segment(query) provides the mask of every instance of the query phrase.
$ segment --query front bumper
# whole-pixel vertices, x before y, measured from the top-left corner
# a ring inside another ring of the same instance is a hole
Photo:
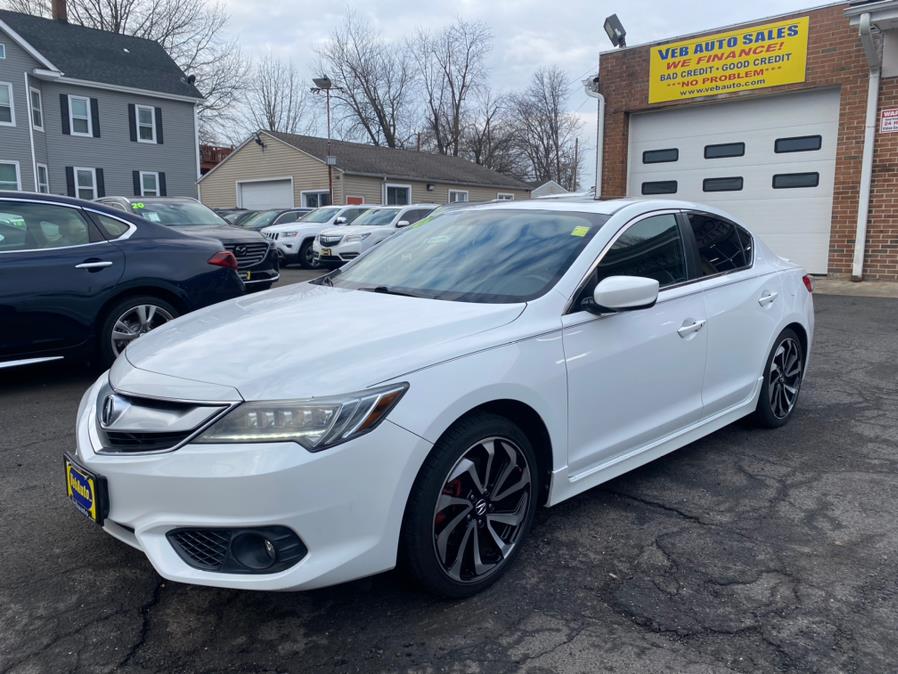
[[[279,254],[275,246],[270,246],[269,251],[265,258],[256,264],[248,267],[239,266],[238,274],[248,288],[251,288],[256,285],[273,283],[279,280]]]
[[[103,530],[145,553],[158,573],[169,580],[200,585],[257,590],[300,590],[328,586],[394,568],[403,513],[410,488],[431,444],[387,420],[369,434],[322,452],[311,453],[294,443],[230,445],[187,445],[168,453],[137,455],[96,453],[100,443],[94,425],[96,396],[106,374],[85,394],[77,419],[77,460],[86,468],[107,479],[109,511]],[[299,536],[309,552],[291,568],[272,574],[239,574],[204,571],[188,565],[177,553],[165,534],[180,527],[260,527],[285,525]]]

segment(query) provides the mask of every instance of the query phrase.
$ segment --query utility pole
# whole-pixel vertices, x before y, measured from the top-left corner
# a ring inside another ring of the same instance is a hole
[[[327,130],[326,161],[328,177],[328,190],[329,200],[331,204],[335,203],[333,187],[333,167],[336,163],[336,158],[332,153],[331,120],[331,115],[330,94],[333,84],[329,77],[323,75],[322,77],[312,79],[315,86],[310,90],[316,94],[324,91],[326,95],[326,120]]]
[[[573,192],[577,191],[577,176],[579,161],[579,138],[575,136],[574,161],[572,171],[572,178],[571,191]]]

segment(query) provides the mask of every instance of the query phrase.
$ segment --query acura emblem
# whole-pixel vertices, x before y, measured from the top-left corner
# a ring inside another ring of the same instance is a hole
[[[130,405],[127,401],[113,394],[109,394],[105,398],[103,402],[100,418],[101,426],[106,429],[113,425],[121,416]]]

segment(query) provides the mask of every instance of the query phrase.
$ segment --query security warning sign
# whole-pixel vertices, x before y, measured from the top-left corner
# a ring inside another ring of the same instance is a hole
[[[894,133],[898,132],[898,108],[884,108],[881,113],[880,133]]]
[[[806,72],[809,17],[798,18],[652,47],[650,63],[649,104],[778,86],[806,81]]]

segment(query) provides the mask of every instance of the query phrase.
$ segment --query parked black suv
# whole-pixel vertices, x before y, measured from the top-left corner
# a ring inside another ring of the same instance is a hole
[[[279,278],[278,258],[276,248],[261,234],[231,225],[210,209],[194,199],[183,197],[134,197],[108,196],[95,200],[110,207],[139,216],[151,222],[175,228],[186,234],[219,240],[237,258],[239,275],[250,291],[266,290]]]

